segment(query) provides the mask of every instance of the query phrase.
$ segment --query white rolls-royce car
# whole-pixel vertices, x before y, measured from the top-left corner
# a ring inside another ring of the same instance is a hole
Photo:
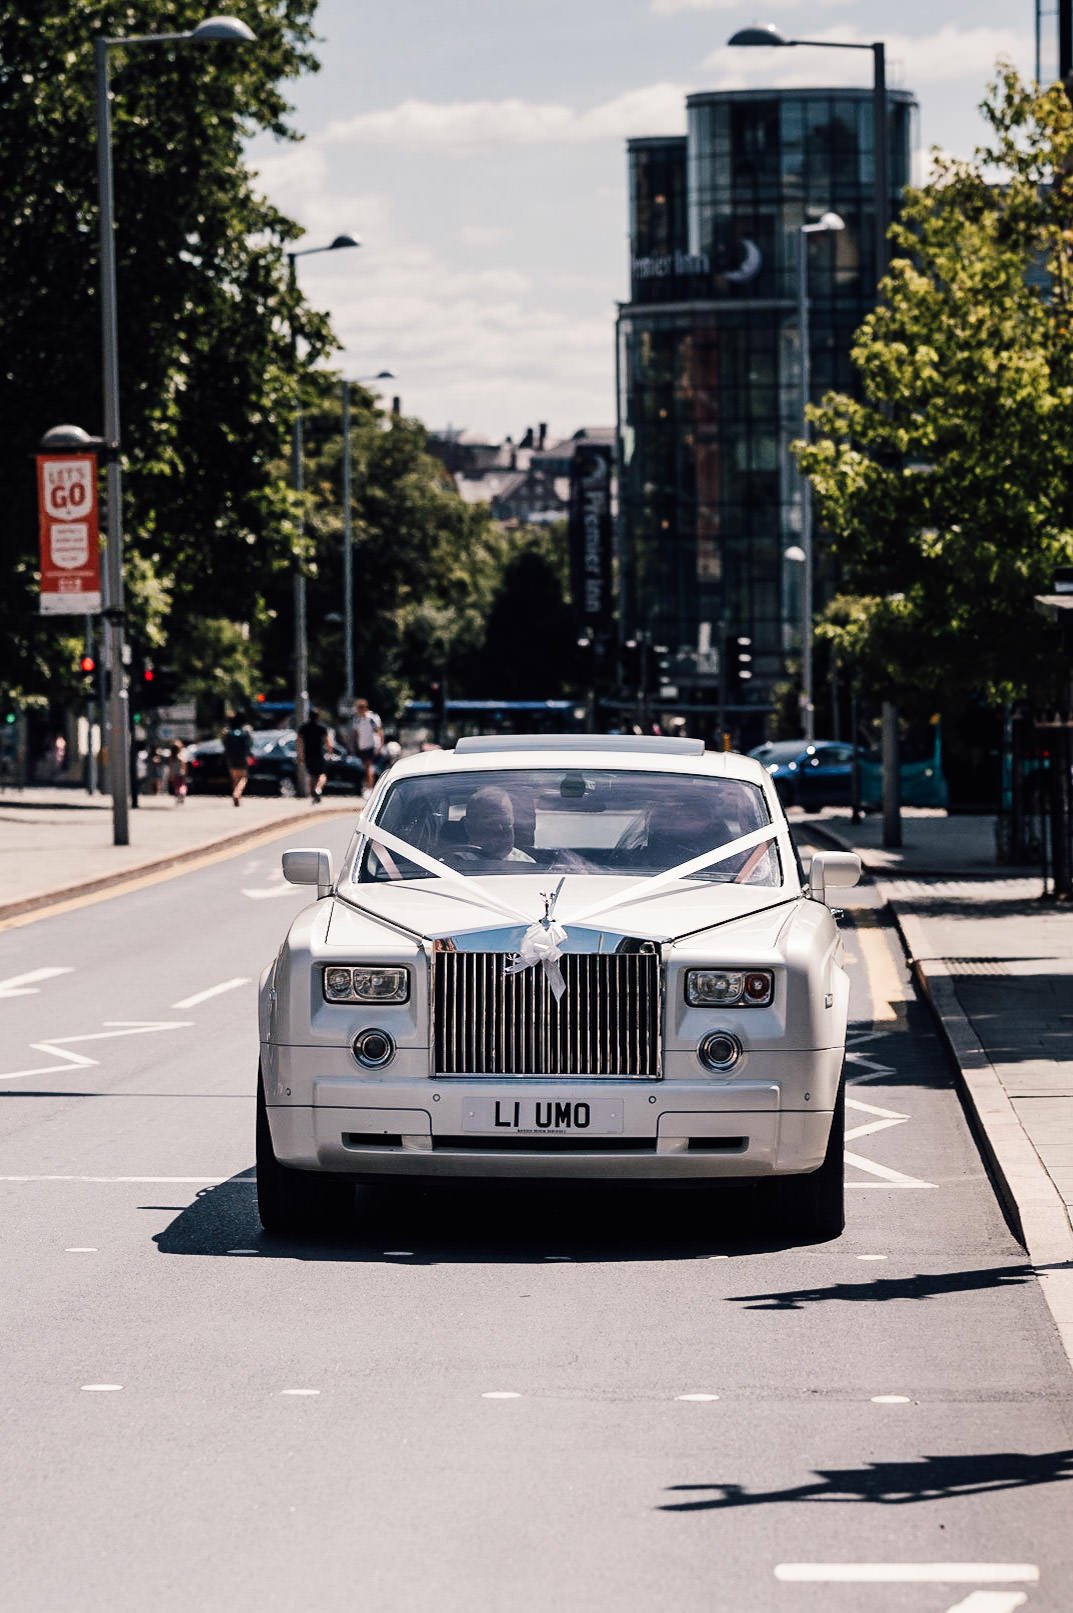
[[[845,851],[815,854],[806,883],[775,788],[761,763],[739,755],[705,751],[700,741],[634,736],[475,738],[397,763],[365,804],[339,872],[324,849],[285,851],[286,879],[316,888],[317,900],[297,917],[261,981],[257,1138],[257,1200],[264,1229],[285,1235],[310,1230],[344,1214],[354,1181],[406,1178],[768,1179],[795,1236],[833,1237],[843,1229],[844,1052],[849,988],[827,890],[857,883],[860,860]]]

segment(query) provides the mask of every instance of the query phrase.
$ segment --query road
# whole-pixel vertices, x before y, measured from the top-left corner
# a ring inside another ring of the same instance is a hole
[[[0,1469],[0,1605],[26,1613],[247,1609],[648,1610],[785,1613],[1068,1613],[1073,1575],[1071,1374],[1037,1283],[1000,1212],[924,1007],[912,998],[896,946],[868,887],[847,894],[846,943],[852,978],[848,1231],[834,1244],[798,1248],[757,1225],[748,1192],[366,1190],[337,1240],[304,1246],[271,1243],[259,1234],[252,1183],[256,977],[306,895],[281,884],[276,844],[0,933],[0,1159],[5,1427]],[[326,819],[307,838],[341,849],[344,823]]]

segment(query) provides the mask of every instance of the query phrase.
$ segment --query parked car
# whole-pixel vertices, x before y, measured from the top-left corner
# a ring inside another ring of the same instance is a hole
[[[253,734],[247,789],[249,793],[264,793],[287,797],[297,795],[297,757],[296,736],[293,730],[266,730]],[[189,787],[199,792],[230,791],[230,780],[221,740],[210,740],[187,748]],[[364,786],[364,769],[361,762],[337,746],[326,755],[327,767],[326,792],[360,793]]]
[[[748,752],[766,767],[784,804],[815,810],[827,805],[849,805],[852,801],[853,746],[848,742],[824,740],[770,742]],[[900,766],[900,799],[903,806],[945,808],[948,804],[948,791],[942,769],[940,727],[935,723],[931,754],[919,760],[903,760]],[[858,745],[858,804],[865,811],[879,811],[883,803],[882,762],[876,753]]]
[[[316,889],[317,900],[297,917],[260,981],[256,1148],[259,1215],[269,1233],[297,1235],[346,1214],[354,1180],[505,1177],[705,1181],[733,1176],[763,1182],[793,1231],[805,1239],[836,1236],[843,1224],[844,1051],[849,991],[828,891],[857,883],[861,864],[852,852],[816,852],[806,882],[772,777],[756,759],[705,751],[700,740],[624,735],[473,738],[396,762],[369,799],[337,873],[326,849],[292,849],[282,855],[285,878]]]
[[[297,753],[296,736],[292,733],[259,750],[250,773],[250,787],[284,796],[294,796],[297,792]],[[365,786],[365,776],[363,763],[336,745],[325,752],[326,776],[325,793],[361,793]]]
[[[198,793],[230,792],[231,784],[221,738],[211,738],[185,747],[189,791]],[[255,732],[252,739],[250,775],[248,789],[269,788],[269,782],[263,778],[255,780],[255,775],[260,758],[279,742],[293,736],[293,730],[279,729]]]
[[[806,808],[817,808],[829,805],[849,805],[852,800],[852,772],[854,747],[847,742],[820,740],[813,741],[796,740],[766,743],[748,752],[766,768],[784,805],[796,805]],[[857,746],[858,763],[864,762],[869,753]]]

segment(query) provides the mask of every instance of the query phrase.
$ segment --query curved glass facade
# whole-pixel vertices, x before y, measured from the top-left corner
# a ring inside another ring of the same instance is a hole
[[[741,745],[762,739],[762,711],[800,641],[799,567],[784,557],[800,531],[800,487],[788,446],[802,432],[796,271],[799,242],[807,242],[813,400],[832,387],[851,391],[856,383],[848,352],[854,332],[875,301],[872,97],[868,90],[703,93],[689,98],[687,137],[630,141],[631,300],[620,309],[618,325],[621,607],[623,633],[668,646],[667,678],[687,701],[743,707],[731,721]],[[908,179],[915,102],[906,92],[889,92],[891,210]],[[712,651],[727,633],[751,637],[753,677],[739,690],[727,685]],[[843,232],[801,237],[800,226],[831,210],[844,220]]]

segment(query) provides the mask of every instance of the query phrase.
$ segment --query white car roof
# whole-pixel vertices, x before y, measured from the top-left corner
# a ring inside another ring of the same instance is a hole
[[[617,769],[734,778],[763,785],[769,777],[761,762],[735,752],[704,750],[702,742],[646,736],[551,735],[547,736],[483,736],[478,739],[460,741],[456,749],[423,752],[397,761],[391,769],[390,778],[443,774],[448,776],[504,769],[559,768]]]

